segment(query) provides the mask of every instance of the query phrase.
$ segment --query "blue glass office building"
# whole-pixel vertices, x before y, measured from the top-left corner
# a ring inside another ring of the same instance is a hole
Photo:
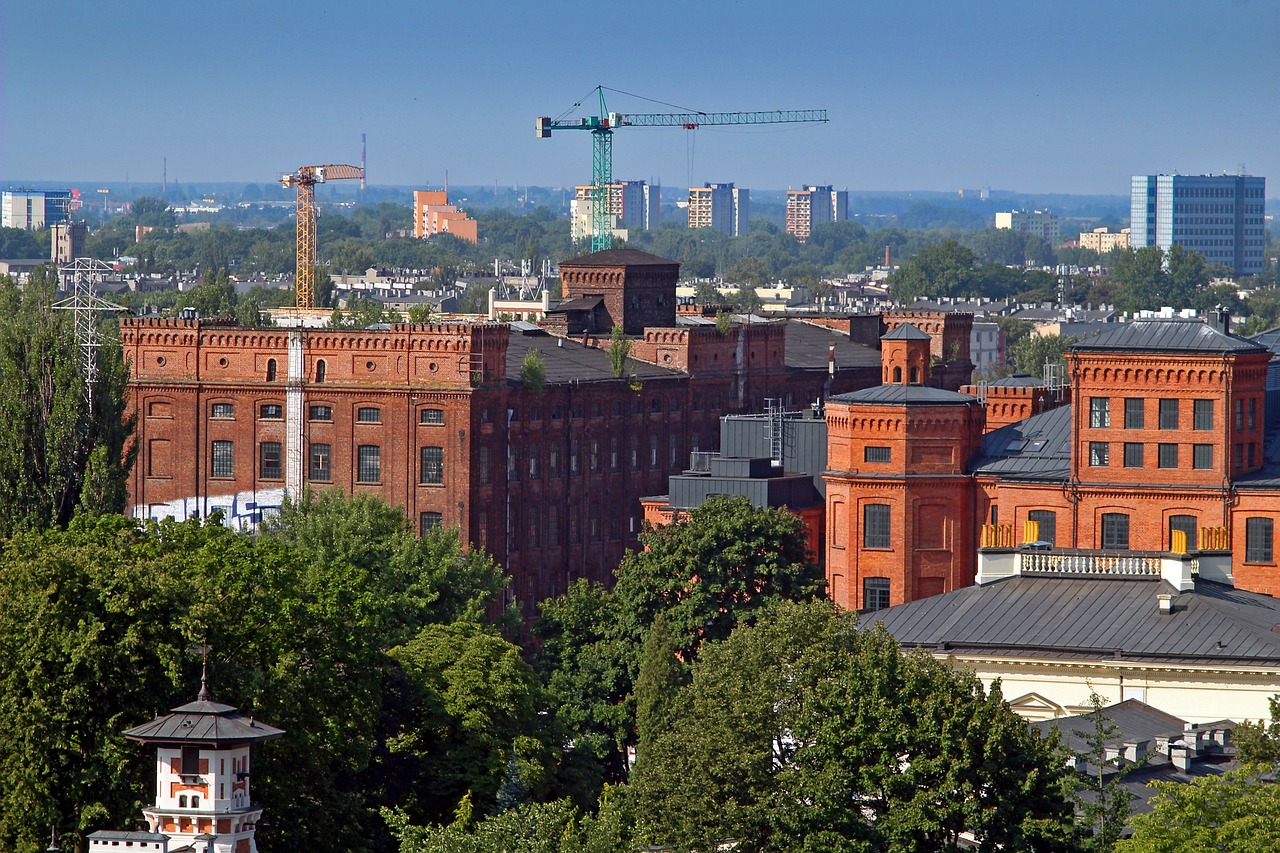
[[[1224,265],[1239,275],[1251,275],[1263,272],[1265,233],[1265,178],[1239,175],[1201,176],[1155,175],[1133,176],[1131,187],[1131,243],[1133,247],[1158,246],[1167,251],[1175,244],[1199,252],[1210,262]]]

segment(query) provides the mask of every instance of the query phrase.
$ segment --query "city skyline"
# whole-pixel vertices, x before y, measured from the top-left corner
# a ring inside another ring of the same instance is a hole
[[[0,180],[159,182],[166,157],[169,181],[266,183],[304,163],[359,162],[361,132],[369,135],[369,182],[376,185],[441,185],[509,185],[570,186],[590,181],[590,142],[582,133],[534,139],[534,117],[559,114],[598,84],[680,106],[671,107],[610,93],[608,108],[622,112],[826,108],[832,119],[825,125],[685,130],[628,128],[615,135],[614,174],[694,187],[708,181],[774,189],[811,183],[889,191],[1000,187],[1040,193],[1123,194],[1134,174],[1247,172],[1275,176],[1280,115],[1261,100],[1279,81],[1265,47],[1280,23],[1280,6],[1241,1],[1206,9],[1195,3],[1076,4],[1068,17],[1008,2],[943,8],[924,2],[846,6],[825,2],[784,9],[764,4],[649,4],[641,17],[631,8],[563,1],[550,6],[422,7],[392,0],[305,13],[275,0],[175,7],[146,0],[128,11],[75,0],[54,7],[12,3],[5,11]],[[595,64],[581,48],[598,38],[603,59]],[[595,102],[588,98],[576,115],[594,114]]]

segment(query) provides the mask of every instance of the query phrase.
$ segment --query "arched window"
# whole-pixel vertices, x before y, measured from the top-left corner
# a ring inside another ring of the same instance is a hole
[[[188,799],[186,795],[179,795],[179,808],[187,808]]]
[[[191,799],[191,807],[194,809],[199,808],[200,804],[200,797],[197,795],[193,795]]]
[[[276,381],[277,371],[277,363],[274,358],[267,361],[267,372],[266,381],[271,382]]]
[[[316,364],[315,381],[322,384],[325,380],[326,374],[326,362],[323,360],[318,360]]]
[[[893,369],[893,383],[902,383],[902,370],[900,366],[895,366]]]

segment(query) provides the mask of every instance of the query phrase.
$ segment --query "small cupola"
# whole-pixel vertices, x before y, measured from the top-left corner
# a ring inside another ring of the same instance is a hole
[[[899,385],[922,385],[928,383],[930,376],[932,338],[913,324],[904,323],[881,337],[882,384]]]

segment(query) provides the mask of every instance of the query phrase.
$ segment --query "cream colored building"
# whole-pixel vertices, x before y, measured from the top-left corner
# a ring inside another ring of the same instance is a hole
[[[995,229],[1009,229],[1037,235],[1052,243],[1060,240],[1060,221],[1057,214],[1047,210],[1019,211],[996,212],[994,225]]]
[[[1101,254],[1105,254],[1115,249],[1128,249],[1131,245],[1131,229],[1127,228],[1122,229],[1118,232],[1112,232],[1107,228],[1099,228],[1089,232],[1080,232],[1079,237],[1079,244],[1081,248],[1090,249]]]

